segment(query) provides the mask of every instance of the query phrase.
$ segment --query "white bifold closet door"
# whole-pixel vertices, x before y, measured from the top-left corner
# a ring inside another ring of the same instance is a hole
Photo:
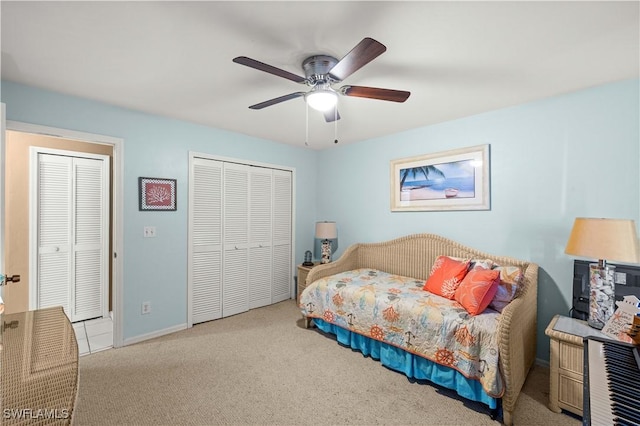
[[[232,163],[224,163],[223,228],[224,242],[222,301],[223,317],[247,311],[249,307],[248,293],[249,237],[249,166]]]
[[[191,288],[191,320],[193,324],[232,315],[287,299],[291,297],[292,264],[291,257],[291,244],[292,172],[275,169],[193,157],[191,173],[193,182],[190,186],[190,219],[192,231],[190,276]]]
[[[249,175],[250,179],[250,185],[249,189],[250,195],[249,203],[250,207],[249,228],[250,241],[248,270],[249,307],[255,308],[272,304],[272,261],[273,253],[272,249],[273,209],[273,169],[251,167]]]
[[[192,160],[191,169],[190,201],[191,203],[190,216],[192,238],[191,251],[191,264],[189,270],[192,293],[191,298],[192,323],[197,323],[222,318],[222,200],[223,162],[197,158]]]
[[[108,219],[109,167],[109,158],[105,156],[99,159],[37,153],[37,253],[35,309],[61,305],[72,322],[108,315],[108,247],[109,225]]]
[[[292,173],[287,171],[277,170],[273,170],[274,201],[273,206],[273,256],[272,293],[271,302],[275,303],[291,298],[292,264],[292,260],[291,256],[292,248],[292,217],[291,213],[292,209]]]

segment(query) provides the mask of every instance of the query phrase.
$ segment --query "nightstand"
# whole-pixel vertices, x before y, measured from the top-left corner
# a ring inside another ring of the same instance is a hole
[[[305,289],[307,285],[306,280],[308,274],[314,266],[319,264],[318,262],[315,262],[313,266],[303,266],[302,264],[298,265],[297,284],[297,300],[299,303],[301,293]]]
[[[588,335],[602,336],[601,332],[587,325],[586,321],[580,320],[559,315],[556,315],[551,321],[545,331],[546,335],[550,337],[550,382],[549,407],[551,411],[558,413],[564,409],[580,416],[583,416],[583,371],[584,353],[583,338]]]

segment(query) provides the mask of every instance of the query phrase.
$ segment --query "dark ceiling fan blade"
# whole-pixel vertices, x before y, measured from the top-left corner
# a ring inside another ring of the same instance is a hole
[[[402,103],[407,100],[411,92],[388,89],[359,86],[344,86],[339,89],[341,93],[347,96],[359,97],[389,101],[398,102]]]
[[[296,92],[286,95],[282,96],[272,99],[250,106],[248,107],[251,109],[256,109],[254,110],[262,109],[266,107],[270,106],[289,100],[300,97],[306,94],[303,92]]]
[[[333,122],[340,119],[341,118],[339,112],[337,111],[337,107],[336,107],[324,112],[324,115],[326,122]]]
[[[284,78],[291,80],[298,83],[305,83],[306,79],[305,78],[281,69],[264,63],[244,56],[240,56],[233,59],[233,62],[240,64],[259,70]]]
[[[329,72],[331,75],[341,81],[345,79],[365,65],[386,51],[386,47],[376,40],[366,37],[357,45],[332,68]]]

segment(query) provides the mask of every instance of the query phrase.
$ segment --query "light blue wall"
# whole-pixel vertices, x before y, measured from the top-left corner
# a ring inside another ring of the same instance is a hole
[[[530,260],[540,265],[538,301],[538,358],[549,360],[549,342],[543,331],[554,314],[567,314],[571,305],[573,258],[563,252],[574,218],[579,216],[596,217],[632,218],[640,225],[640,189],[639,80],[621,82],[401,133],[390,136],[321,151],[318,155],[318,169],[323,171],[317,182],[317,217],[322,220],[336,220],[341,244],[336,257],[354,242],[381,241],[413,233],[435,233],[487,252]],[[426,212],[390,212],[389,160],[471,146],[490,143],[491,153],[491,211]]]
[[[315,187],[316,173],[316,153],[312,150],[261,140],[235,133],[137,112],[3,81],[1,95],[6,107],[7,120],[18,121],[117,137],[124,139],[124,254],[124,310],[124,339],[130,338],[187,323],[187,238],[188,152],[192,151],[292,167],[296,169],[296,264],[301,263],[304,250],[312,247],[315,218],[315,193],[302,188]],[[177,212],[138,212],[138,180],[139,176],[177,178]],[[157,227],[157,238],[143,238],[143,228],[146,224]],[[152,314],[141,316],[142,301],[152,301]]]
[[[630,80],[345,146],[335,146],[320,152],[260,140],[243,135],[141,113],[6,82],[2,83],[2,101],[7,104],[7,119],[119,137],[125,140],[125,185],[124,334],[126,339],[186,322],[186,275],[188,150],[295,167],[297,172],[296,213],[296,263],[302,262],[303,251],[312,248],[314,220],[335,220],[338,224],[340,243],[336,258],[353,242],[380,241],[416,232],[433,232],[488,252],[530,260],[541,265],[538,307],[538,358],[548,360],[548,340],[543,331],[554,314],[567,313],[571,302],[572,258],[562,253],[575,216],[634,218],[640,225],[640,133],[639,80]],[[491,211],[467,212],[389,212],[389,160],[469,146],[491,144]],[[178,181],[178,212],[138,212],[137,207],[137,176],[177,177]],[[157,225],[157,239],[142,238],[143,225]],[[140,304],[147,299],[153,301],[153,314],[140,316]]]

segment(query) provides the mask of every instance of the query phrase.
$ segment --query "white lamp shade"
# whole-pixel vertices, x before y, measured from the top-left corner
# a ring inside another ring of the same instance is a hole
[[[639,263],[640,252],[634,220],[620,219],[586,218],[576,218],[568,241],[565,250],[566,254],[590,258],[632,263]]]
[[[315,237],[319,239],[333,239],[337,238],[337,231],[336,222],[323,221],[325,222],[316,222]]]

